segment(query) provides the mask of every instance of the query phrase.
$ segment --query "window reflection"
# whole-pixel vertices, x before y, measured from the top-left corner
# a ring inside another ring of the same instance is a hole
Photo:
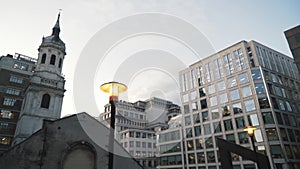
[[[228,88],[233,87],[237,85],[237,82],[235,77],[232,77],[227,79],[227,84]]]
[[[248,120],[250,125],[253,126],[258,126],[259,124],[259,123],[258,119],[257,114],[252,114],[248,116]]]
[[[259,99],[258,97],[259,106],[260,104],[260,109],[263,109],[270,108],[270,105],[268,100],[267,97],[260,97]]]
[[[255,86],[256,94],[265,94],[266,92],[265,88],[263,83],[255,83]]]
[[[247,97],[252,95],[252,92],[250,86],[247,86],[242,88],[242,92],[243,98]]]
[[[239,96],[239,92],[237,88],[236,90],[230,91],[231,100],[233,101],[239,99],[240,97]]]
[[[247,73],[243,73],[239,75],[239,79],[241,85],[242,84],[249,82],[248,76]]]
[[[245,106],[245,108],[247,112],[252,111],[256,109],[255,107],[254,100],[248,100],[244,102]]]
[[[267,137],[269,141],[274,141],[278,140],[278,136],[277,132],[275,128],[269,128],[271,129],[266,129],[266,131]]]
[[[271,112],[263,112],[262,115],[264,123],[265,124],[274,124],[274,120]]]
[[[252,72],[252,79],[255,80],[261,80],[262,78],[260,70],[256,69],[258,70],[254,70],[250,71]]]
[[[235,103],[237,104],[233,104],[233,110],[234,114],[238,114],[243,113],[242,108],[242,107],[241,103]]]

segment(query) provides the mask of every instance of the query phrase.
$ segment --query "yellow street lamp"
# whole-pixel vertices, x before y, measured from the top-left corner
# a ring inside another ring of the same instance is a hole
[[[254,140],[254,132],[256,129],[256,128],[252,126],[248,126],[243,130],[247,132],[251,140],[252,145],[254,153],[255,151],[256,153],[256,150]]]
[[[110,124],[111,130],[110,128],[109,145],[109,154],[108,169],[113,169],[113,160],[114,156],[113,152],[114,148],[114,137],[115,121],[116,107],[115,102],[119,101],[118,100],[119,93],[124,92],[127,90],[126,84],[125,86],[124,84],[117,82],[109,82],[101,85],[100,88],[103,91],[107,93],[109,93],[109,101],[111,108],[110,115],[111,113],[110,120]]]

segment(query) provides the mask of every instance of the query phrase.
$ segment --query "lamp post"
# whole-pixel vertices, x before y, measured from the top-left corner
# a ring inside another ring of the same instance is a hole
[[[109,145],[108,149],[109,153],[108,168],[109,169],[113,169],[113,161],[114,153],[113,155],[114,147],[114,136],[115,122],[116,106],[115,104],[118,100],[119,93],[124,92],[128,89],[127,88],[124,84],[116,82],[109,82],[101,85],[100,88],[103,91],[107,93],[109,93],[109,102],[111,106],[111,110],[110,112],[111,116],[110,121],[110,126]]]
[[[252,145],[253,149],[253,150],[256,154],[256,150],[254,140],[254,130],[256,130],[256,128],[252,126],[247,126],[244,130],[245,132],[246,130],[251,140]]]

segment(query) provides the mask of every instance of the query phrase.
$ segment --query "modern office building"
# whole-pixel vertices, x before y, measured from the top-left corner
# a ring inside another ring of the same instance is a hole
[[[23,101],[25,91],[29,84],[30,79],[36,67],[36,59],[23,55],[17,53],[14,55],[0,56],[0,153],[10,147],[14,136],[17,123],[21,109]]]
[[[300,169],[300,78],[298,69],[293,59],[255,41],[241,41],[191,65],[187,69],[180,71],[180,78],[183,122],[182,126],[183,132],[183,145],[179,151],[183,152],[184,159],[181,162],[186,169],[220,169],[220,158],[216,144],[216,138],[219,137],[251,149],[251,142],[249,136],[243,131],[246,126],[251,125],[257,128],[255,131],[255,146],[256,150],[268,156],[273,169]],[[255,168],[255,164],[236,155],[232,154],[234,168],[248,169]],[[168,164],[172,163],[176,163],[177,154],[169,153],[159,154],[169,158],[161,157],[158,168],[169,168]],[[159,134],[159,140],[164,141]],[[161,151],[165,147],[158,147]],[[183,168],[183,167],[171,167],[174,168]],[[174,149],[171,145],[170,149]]]
[[[180,107],[177,105],[169,101],[153,97],[145,101],[138,101],[133,103],[124,101],[120,101],[116,103],[116,112],[115,137],[120,143],[131,155],[137,159],[144,168],[155,168],[157,164],[156,151],[156,132],[168,127],[168,121],[173,117],[180,114]],[[101,121],[105,122],[107,126],[110,122],[110,105],[106,104],[104,113],[99,114]]]
[[[284,32],[289,45],[291,51],[295,61],[297,65],[299,70],[300,70],[300,25],[297,26],[288,30]]]

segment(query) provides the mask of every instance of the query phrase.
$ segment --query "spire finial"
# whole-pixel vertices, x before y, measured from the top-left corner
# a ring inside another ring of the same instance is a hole
[[[54,27],[53,26],[53,30],[52,35],[59,36],[60,28],[59,22],[60,18],[60,16],[62,9],[59,9],[59,11],[56,23]]]

